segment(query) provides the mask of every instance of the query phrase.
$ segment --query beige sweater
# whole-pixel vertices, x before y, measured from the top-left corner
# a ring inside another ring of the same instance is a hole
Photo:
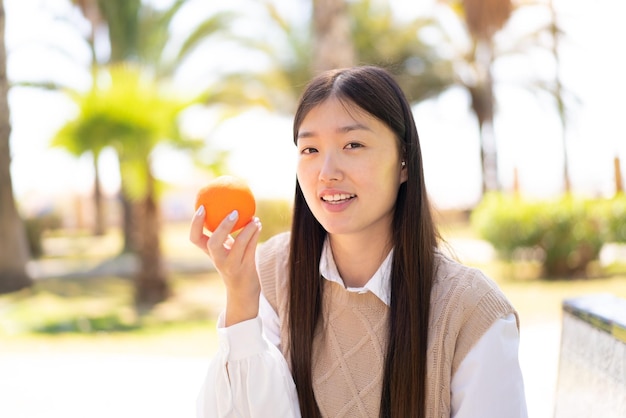
[[[388,306],[372,293],[358,293],[347,291],[337,283],[325,281],[322,323],[314,339],[313,384],[316,399],[323,417],[378,417],[386,349]],[[473,346],[495,321],[511,313],[517,314],[495,283],[486,277],[478,270],[464,266],[438,253],[436,260],[436,275],[432,289],[427,368],[427,418],[450,418],[450,388],[451,378],[461,362]],[[260,246],[257,258],[263,293],[278,314],[281,324],[281,350],[286,359],[290,359],[287,344],[287,295],[289,240],[289,232],[272,238]]]

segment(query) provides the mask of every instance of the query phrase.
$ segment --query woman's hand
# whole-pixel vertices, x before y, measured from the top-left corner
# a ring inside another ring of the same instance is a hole
[[[255,255],[261,227],[259,219],[255,217],[234,238],[229,234],[238,219],[238,212],[234,211],[224,219],[210,236],[204,233],[203,223],[205,215],[204,207],[200,206],[192,220],[190,230],[190,241],[210,256],[226,287],[227,299],[225,317],[225,326],[233,325],[243,321],[255,318],[258,314],[260,290],[260,285],[255,262]]]

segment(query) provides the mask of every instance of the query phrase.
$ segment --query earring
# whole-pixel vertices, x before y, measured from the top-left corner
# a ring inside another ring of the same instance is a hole
[[[406,164],[406,162],[405,161],[401,161],[401,165],[404,167]]]

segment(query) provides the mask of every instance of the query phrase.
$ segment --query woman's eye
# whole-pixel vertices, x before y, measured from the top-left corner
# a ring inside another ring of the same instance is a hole
[[[301,150],[301,154],[310,154],[316,152],[318,150],[312,147],[306,147]]]
[[[353,142],[349,143],[344,147],[347,149],[351,149],[363,147],[363,145],[359,143]]]

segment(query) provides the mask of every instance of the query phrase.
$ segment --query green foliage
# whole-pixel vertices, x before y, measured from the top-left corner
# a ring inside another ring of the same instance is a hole
[[[531,247],[539,240],[540,231],[538,225],[535,221],[536,213],[540,211],[539,203],[524,202],[519,198],[494,193],[485,195],[480,205],[472,212],[470,220],[472,227],[476,229],[480,236],[492,244],[501,257],[508,260],[512,259],[515,249]]]
[[[471,215],[471,223],[481,237],[491,243],[502,258],[511,261],[523,250],[538,250],[545,275],[549,277],[584,275],[590,263],[598,259],[600,251],[605,242],[622,240],[626,223],[626,204],[623,197],[607,200],[582,199],[569,196],[547,201],[526,201],[518,197],[489,193]]]
[[[51,278],[45,280],[37,281],[33,287],[25,291],[0,299],[0,303],[4,308],[3,320],[0,324],[0,334],[30,332],[51,334],[96,332],[108,327],[110,331],[121,328],[121,322],[129,323],[133,321],[122,321],[122,317],[129,316],[130,310],[125,307],[132,300],[129,296],[131,285],[127,280],[114,278],[92,279],[84,278],[63,280]],[[119,319],[112,319],[115,315]]]
[[[133,284],[129,280],[111,276],[67,278],[50,278],[38,281],[32,287],[13,294],[0,296],[0,308],[3,313],[0,323],[0,340],[3,336],[32,335],[58,336],[79,335],[89,336],[104,335],[138,334],[164,331],[173,327],[187,326],[202,323],[205,328],[207,319],[216,317],[219,311],[211,305],[211,293],[217,291],[215,283],[222,283],[218,275],[186,276],[174,275],[173,282],[175,293],[171,299],[158,305],[154,310],[143,316],[138,316],[133,304]]]
[[[588,265],[592,261],[597,260],[602,246],[608,237],[605,233],[604,221],[596,210],[598,202],[592,201],[579,200],[571,197],[566,197],[554,202],[546,202],[537,215],[537,222],[542,231],[538,245],[544,252],[544,271],[550,276],[584,274]]]
[[[393,73],[404,91],[412,102],[420,102],[441,93],[455,83],[452,61],[443,58],[438,44],[434,46],[424,41],[423,33],[441,29],[435,20],[421,17],[408,22],[400,22],[394,16],[388,3],[369,0],[350,3],[350,12],[352,19],[352,35],[359,62],[383,66]]]
[[[53,140],[52,145],[62,147],[77,155],[92,150],[96,156],[104,147],[113,147],[118,154],[125,191],[137,198],[144,196],[151,180],[150,154],[160,142],[169,142],[176,146],[189,148],[197,146],[199,142],[185,137],[180,132],[178,123],[181,112],[192,103],[192,99],[183,99],[166,90],[163,83],[158,84],[154,78],[138,67],[129,65],[114,65],[101,72],[99,81],[88,93],[72,95],[78,108],[78,114],[60,129]]]
[[[60,320],[51,320],[33,328],[32,332],[36,333],[49,334],[74,333],[82,333],[86,334],[100,332],[117,332],[132,331],[140,328],[140,325],[135,322],[131,323],[127,322],[116,313],[109,313],[101,316],[80,316],[67,318]]]
[[[606,204],[608,212],[607,212],[609,236],[611,241],[621,243],[626,243],[626,194],[621,193]]]
[[[421,17],[413,21],[405,22],[396,18],[386,2],[364,1],[348,2],[352,39],[357,57],[357,64],[369,64],[383,66],[393,73],[412,102],[418,102],[437,95],[454,83],[453,62],[441,56],[439,46],[426,43],[423,33],[438,27],[436,20]],[[269,68],[257,72],[251,71],[233,76],[233,80],[239,80],[239,85],[245,86],[246,96],[249,103],[267,106],[274,111],[291,115],[303,88],[313,76],[313,44],[312,23],[309,18],[305,25],[285,17],[271,0],[259,1],[265,12],[261,16],[275,32],[272,36],[235,38],[238,43],[253,52],[261,53],[269,63]]]
[[[269,68],[258,71],[247,71],[241,74],[232,74],[232,79],[244,87],[245,97],[250,103],[265,106],[277,112],[292,115],[295,110],[297,100],[306,84],[312,78],[312,35],[310,25],[304,25],[291,21],[281,14],[274,2],[267,0],[263,0],[258,3],[263,11],[260,17],[266,19],[268,27],[273,29],[274,33],[271,37],[245,36],[233,37],[238,43],[252,52],[261,53],[269,63]]]
[[[139,29],[137,16],[139,16],[142,5],[141,0],[97,0],[98,8],[107,24],[111,48],[111,62],[117,62],[132,56],[136,53],[138,41],[141,34]]]

